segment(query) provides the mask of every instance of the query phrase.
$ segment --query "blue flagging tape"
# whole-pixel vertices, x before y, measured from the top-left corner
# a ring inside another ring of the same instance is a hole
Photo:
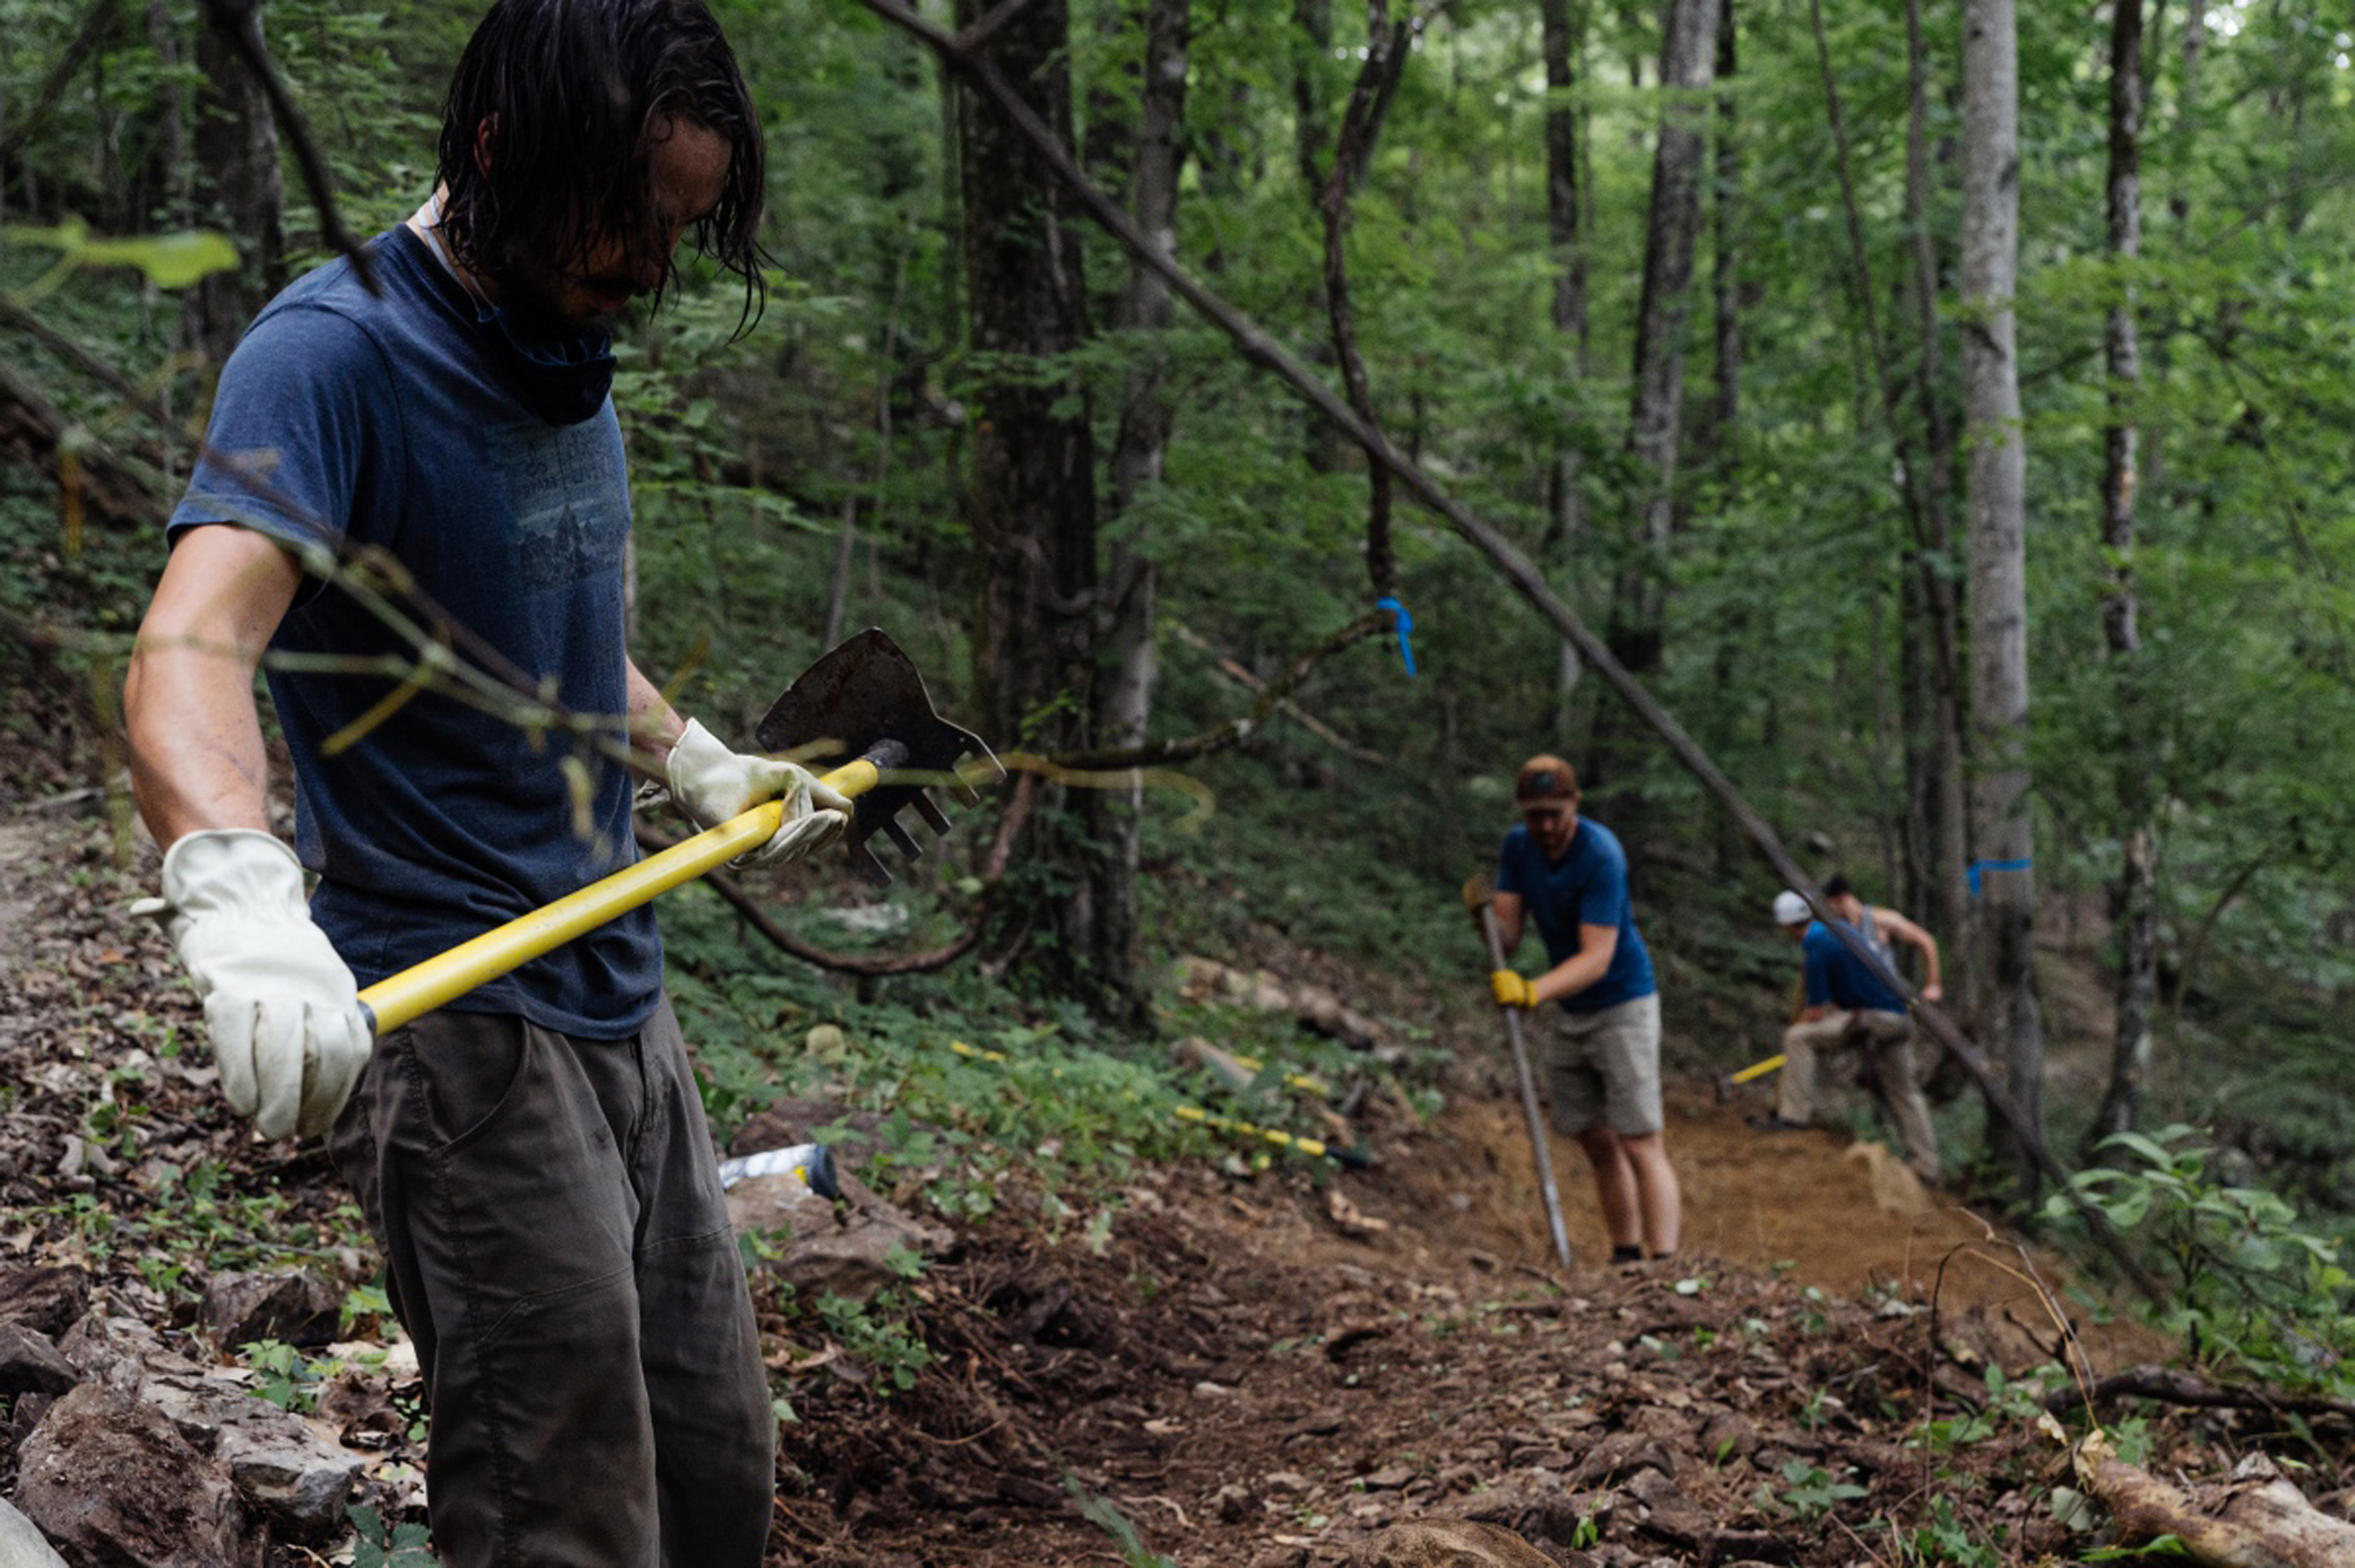
[[[1395,614],[1398,641],[1406,674],[1411,678],[1415,675],[1416,668],[1411,647],[1410,638],[1412,623],[1412,619],[1400,599],[1393,597],[1387,597],[1377,600],[1376,609],[1391,610]]]
[[[1973,862],[1967,868],[1966,873],[1968,889],[1971,896],[1976,899],[1980,894],[1982,871],[1998,872],[2026,871],[2032,868],[2032,859],[2022,859]]]

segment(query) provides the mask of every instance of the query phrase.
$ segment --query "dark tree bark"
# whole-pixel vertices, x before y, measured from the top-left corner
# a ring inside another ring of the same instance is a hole
[[[1626,448],[1637,487],[1629,507],[1635,519],[1623,567],[1615,576],[1606,641],[1630,674],[1643,679],[1661,669],[1670,545],[1681,430],[1685,330],[1700,222],[1708,108],[1717,37],[1718,0],[1669,0],[1660,72],[1664,99],[1656,150],[1634,362],[1634,389]],[[1646,832],[1644,803],[1629,779],[1640,742],[1624,709],[1606,705],[1599,718],[1589,772],[1608,791],[1605,804],[1633,858],[1640,859]]]
[[[2144,100],[2141,0],[2113,0],[2107,215],[2109,251],[2120,269],[2120,294],[2110,310],[2105,343],[2110,416],[2106,428],[2102,536],[2109,566],[2102,623],[2113,669],[2121,740],[2115,776],[2121,860],[2112,901],[2116,953],[2115,1027],[2110,1083],[2085,1139],[2088,1151],[2103,1139],[2135,1126],[2150,1063],[2155,992],[2156,864],[2155,810],[2134,562],[2139,430],[2136,408],[2142,375],[2134,271],[2141,253],[2140,146]]]
[[[1973,962],[1988,976],[1984,1033],[2012,1102],[2040,1141],[2042,1134],[2043,1048],[2033,969],[2034,878],[2027,736],[2029,706],[2025,562],[2025,448],[2016,345],[2019,228],[2018,55],[2014,0],[1964,0],[1965,188],[1962,297],[1975,325],[1963,338],[1969,461],[1972,805],[1977,892]],[[2019,1198],[2031,1201],[2042,1176],[2027,1140],[1992,1114],[1988,1125],[1992,1151],[2014,1171]]]
[[[238,243],[243,263],[236,271],[210,274],[184,293],[183,327],[188,348],[214,365],[223,362],[253,315],[287,281],[279,136],[267,99],[233,48],[212,26],[198,26],[194,54],[204,84],[196,101],[194,143],[197,168],[194,198],[197,220],[221,229]]]
[[[1067,224],[1067,196],[1004,112],[960,82],[958,100],[964,268],[972,352],[986,369],[976,399],[965,514],[981,564],[974,642],[975,702],[990,741],[1005,750],[1055,752],[1087,747],[1096,706],[1092,636],[1098,604],[1094,452],[1084,395],[1056,366],[1084,338],[1086,292],[1079,237]],[[1039,898],[1053,940],[1031,943],[1026,964],[1050,988],[1101,1003],[1126,956],[1109,952],[1097,897],[1103,885],[1102,793],[1067,788],[1033,819],[1027,855],[1053,888]],[[988,43],[989,59],[1065,149],[1071,146],[1072,118],[1067,58],[1069,15],[1064,0],[1037,0],[1004,20]],[[957,24],[969,26],[989,8],[982,0],[957,0]]]
[[[1740,482],[1740,387],[1742,360],[1742,315],[1743,298],[1741,231],[1742,147],[1738,103],[1731,87],[1738,69],[1738,32],[1734,0],[1724,0],[1718,30],[1715,66],[1717,98],[1711,237],[1714,250],[1711,279],[1715,345],[1712,394],[1706,428],[1706,466],[1715,481],[1721,503],[1730,507],[1738,497]],[[1713,664],[1721,691],[1735,690],[1737,662],[1745,650],[1773,636],[1746,602],[1730,609],[1718,630]],[[1741,853],[1740,833],[1729,814],[1713,810],[1712,853],[1720,876],[1734,876]],[[1729,710],[1721,735],[1721,749],[1729,749],[1738,718]]]
[[[1585,59],[1587,7],[1584,0],[1540,0],[1541,48],[1549,96],[1544,118],[1549,237],[1555,271],[1550,315],[1568,381],[1582,386],[1590,375],[1588,282],[1584,222],[1583,111],[1574,100]],[[1587,528],[1579,449],[1565,429],[1548,465],[1548,526],[1540,556],[1566,581]],[[1554,730],[1568,733],[1571,704],[1583,668],[1572,645],[1562,643]]]
[[[1139,86],[1128,186],[1134,217],[1157,254],[1174,261],[1190,23],[1190,0],[1149,0],[1145,17],[1145,61]],[[1141,746],[1147,733],[1155,673],[1156,571],[1150,554],[1124,542],[1112,549],[1106,602],[1107,624],[1096,729],[1102,744],[1113,747]],[[1130,962],[1137,929],[1137,881],[1141,872],[1142,784],[1116,791],[1107,802],[1107,850],[1095,898],[1102,929],[1099,942],[1108,991],[1134,1006],[1143,999]],[[1163,348],[1157,342],[1139,346],[1140,358],[1127,376],[1112,466],[1114,511],[1124,515],[1162,479],[1174,414],[1164,386]],[[1165,334],[1174,316],[1172,294],[1160,270],[1134,259],[1117,323],[1142,337]]]
[[[1929,130],[1929,73],[1920,0],[1908,0],[1908,115],[1905,200],[1912,259],[1910,291],[1914,330],[1913,389],[1923,455],[1920,467],[1923,530],[1903,599],[1907,635],[1900,641],[1906,705],[1907,895],[1912,906],[1935,912],[1935,926],[1955,942],[1967,930],[1968,912],[1964,870],[1967,857],[1967,815],[1964,799],[1959,605],[1949,565],[1955,548],[1952,485],[1955,459],[1953,420],[1948,416],[1937,305],[1943,271],[1931,215],[1933,163]],[[1967,988],[1953,992],[1967,1016],[1971,1012]]]
[[[1369,171],[1382,125],[1409,58],[1416,24],[1412,16],[1391,20],[1386,0],[1369,0],[1368,50],[1345,112],[1331,169],[1322,184],[1319,201],[1324,234],[1322,279],[1334,355],[1341,367],[1350,407],[1369,428],[1379,429],[1369,377],[1356,342],[1355,317],[1344,249],[1351,198]],[[1369,511],[1366,556],[1375,599],[1394,594],[1394,555],[1391,540],[1391,476],[1374,451],[1368,450]]]

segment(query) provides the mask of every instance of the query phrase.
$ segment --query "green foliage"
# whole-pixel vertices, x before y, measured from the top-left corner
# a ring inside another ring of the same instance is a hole
[[[1982,1532],[1960,1514],[1951,1496],[1933,1495],[1924,1509],[1923,1521],[1902,1539],[1908,1563],[1921,1564],[1924,1568],[2004,1568],[2012,1559],[2002,1548],[2008,1531],[2001,1525]]]
[[[2217,1172],[2217,1150],[2193,1128],[2178,1125],[2151,1135],[2123,1133],[2105,1141],[2104,1149],[2134,1163],[2083,1171],[2073,1179],[2077,1194],[2167,1262],[2174,1277],[2175,1298],[2156,1320],[2183,1340],[2187,1355],[2196,1365],[2250,1375],[2277,1385],[2337,1392],[2350,1387],[2345,1358],[2355,1350],[2349,1311],[2355,1287],[2334,1243],[2314,1234],[2289,1203],[2267,1189],[2228,1183]],[[2047,1202],[2047,1217],[2072,1224],[2069,1198],[2057,1194]]]
[[[830,1293],[819,1297],[814,1308],[827,1333],[846,1353],[878,1375],[877,1392],[884,1397],[913,1388],[922,1371],[934,1360],[911,1319],[911,1301],[901,1290],[887,1287],[862,1302]]]
[[[75,218],[56,228],[21,227],[11,231],[12,239],[57,249],[63,268],[121,265],[133,266],[159,288],[185,288],[208,275],[235,270],[240,263],[236,249],[225,236],[213,231],[198,230],[123,238],[94,238],[86,223]]]
[[[1757,1489],[1756,1499],[1760,1506],[1775,1509],[1800,1523],[1813,1523],[1822,1519],[1840,1503],[1869,1496],[1867,1489],[1838,1477],[1849,1473],[1844,1466],[1838,1476],[1804,1459],[1791,1459],[1781,1467],[1785,1486],[1779,1494],[1764,1482]]]
[[[293,1414],[310,1414],[315,1410],[319,1385],[334,1368],[332,1362],[311,1361],[295,1347],[271,1339],[242,1344],[240,1354],[257,1375],[254,1395]]]
[[[1074,1476],[1067,1472],[1061,1478],[1079,1512],[1110,1536],[1120,1554],[1120,1560],[1130,1568],[1178,1568],[1176,1561],[1148,1549],[1136,1528],[1111,1499],[1088,1491]]]
[[[423,1524],[405,1523],[389,1527],[376,1508],[353,1504],[346,1510],[357,1537],[351,1568],[434,1568],[437,1560],[430,1550],[430,1531]]]

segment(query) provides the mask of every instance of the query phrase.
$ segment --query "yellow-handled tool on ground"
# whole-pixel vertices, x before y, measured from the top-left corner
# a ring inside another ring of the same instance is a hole
[[[919,672],[887,634],[871,628],[822,656],[779,696],[756,732],[762,749],[818,761],[849,758],[822,776],[826,783],[854,800],[854,819],[846,838],[853,862],[884,882],[890,879],[867,842],[880,832],[913,859],[922,847],[895,820],[901,807],[912,805],[936,832],[947,832],[951,821],[923,790],[945,783],[967,805],[979,803],[974,786],[1002,777],[1002,769],[984,742],[934,713]],[[673,845],[600,881],[360,991],[379,1035],[412,1021],[687,882],[698,878],[766,842],[782,824],[783,803],[771,801]]]

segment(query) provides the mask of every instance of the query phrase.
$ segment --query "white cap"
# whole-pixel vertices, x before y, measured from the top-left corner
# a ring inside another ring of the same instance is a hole
[[[1812,919],[1812,912],[1805,898],[1796,891],[1786,889],[1776,895],[1773,904],[1773,916],[1776,924],[1784,926],[1804,923]]]

